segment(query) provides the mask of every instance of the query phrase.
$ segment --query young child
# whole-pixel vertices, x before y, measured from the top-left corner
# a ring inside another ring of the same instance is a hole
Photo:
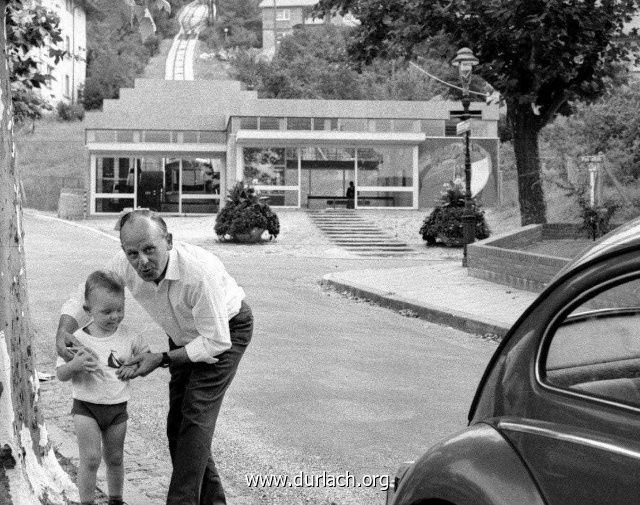
[[[72,380],[73,400],[72,412],[79,446],[80,463],[78,473],[78,487],[82,504],[93,504],[96,485],[96,474],[103,456],[105,461],[110,505],[123,505],[122,496],[124,475],[123,464],[123,450],[128,416],[127,411],[127,402],[129,398],[129,378],[135,369],[128,369],[121,364],[134,355],[148,351],[148,347],[139,336],[135,336],[120,324],[124,316],[125,295],[123,283],[116,275],[109,272],[95,271],[89,275],[85,283],[84,308],[93,319],[87,326],[78,330],[74,335],[82,345],[74,349],[76,355],[67,363],[59,357],[56,367],[58,379],[62,381]],[[122,381],[115,374],[120,369]]]

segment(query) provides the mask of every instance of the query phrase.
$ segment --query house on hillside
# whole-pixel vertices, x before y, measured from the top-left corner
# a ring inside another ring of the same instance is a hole
[[[166,214],[209,214],[217,212],[224,204],[227,191],[239,180],[250,185],[274,207],[317,209],[347,206],[346,191],[352,181],[355,186],[355,209],[419,209],[432,207],[440,196],[443,184],[462,175],[464,168],[464,141],[455,128],[463,113],[460,101],[391,101],[260,99],[255,91],[244,90],[239,81],[172,81],[139,79],[134,88],[122,88],[118,99],[105,100],[101,112],[88,112],[85,117],[86,141],[89,163],[87,167],[87,214],[117,214],[127,208],[147,208]],[[485,205],[499,202],[500,185],[497,125],[499,114],[498,106],[473,101],[471,108],[472,164],[472,191]]]
[[[42,51],[43,60],[41,72],[52,75],[53,79],[45,86],[40,89],[44,98],[53,105],[59,102],[74,103],[81,101],[86,75],[87,40],[86,36],[87,10],[91,8],[91,0],[31,0],[35,4],[40,5],[58,14],[60,22],[62,40],[62,47],[68,54],[57,64],[48,58],[46,49]]]
[[[314,18],[311,14],[312,9],[320,0],[262,0],[259,6],[262,11],[263,41],[263,52],[268,55],[273,55],[277,45],[282,39],[282,38],[293,33],[294,28],[299,26],[323,24],[326,20],[319,18]],[[358,23],[353,16],[348,15],[343,17],[336,16],[330,20],[331,24],[339,24],[354,25]]]

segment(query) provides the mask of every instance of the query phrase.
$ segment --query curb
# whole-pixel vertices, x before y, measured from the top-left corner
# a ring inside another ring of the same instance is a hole
[[[97,233],[111,240],[115,241],[119,243],[119,238],[97,228],[69,220],[57,217],[39,213],[31,209],[24,209],[23,212],[24,214],[37,219],[58,221],[67,225],[71,226],[96,233]]]
[[[494,335],[500,339],[504,337],[509,329],[503,323],[481,318],[479,316],[452,309],[443,310],[439,308],[421,304],[396,295],[386,295],[381,292],[371,288],[343,282],[332,278],[333,273],[324,276],[320,283],[324,287],[328,286],[372,302],[378,305],[395,310],[410,310],[416,313],[419,318],[427,321],[452,327],[468,333],[483,335]]]
[[[52,423],[48,423],[47,428],[48,434],[53,448],[64,457],[70,460],[77,469],[79,458],[78,448],[75,442],[75,437],[70,437],[69,434],[62,430]],[[153,500],[144,494],[132,483],[127,478],[125,472],[124,489],[123,495],[126,503],[138,505],[163,505],[164,501]],[[108,496],[105,465],[101,463],[97,476],[97,488],[103,493]]]

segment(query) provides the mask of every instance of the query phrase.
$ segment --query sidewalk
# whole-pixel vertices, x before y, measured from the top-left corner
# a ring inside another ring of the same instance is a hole
[[[355,270],[324,275],[323,284],[393,309],[410,311],[420,317],[429,321],[457,328],[470,333],[502,337],[516,320],[535,299],[537,294],[508,287],[468,276],[466,268],[462,267],[461,262],[434,262],[424,266],[404,268]]]

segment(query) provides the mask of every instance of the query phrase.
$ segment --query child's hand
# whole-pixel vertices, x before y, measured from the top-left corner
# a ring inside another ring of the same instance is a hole
[[[91,350],[80,346],[75,352],[73,358],[69,364],[74,372],[79,372],[96,373],[102,376],[103,372],[100,367],[99,363],[94,354]]]
[[[138,368],[138,364],[133,364],[131,365],[122,365],[118,370],[117,375],[120,380],[125,381],[130,379],[135,376],[135,373]]]

